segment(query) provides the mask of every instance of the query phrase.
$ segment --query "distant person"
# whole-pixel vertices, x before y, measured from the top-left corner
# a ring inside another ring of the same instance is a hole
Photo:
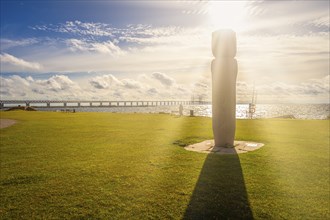
[[[179,109],[179,115],[182,116],[183,114],[183,106],[184,105],[180,104]]]

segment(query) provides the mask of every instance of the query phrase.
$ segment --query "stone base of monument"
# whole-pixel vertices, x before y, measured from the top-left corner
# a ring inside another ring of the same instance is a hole
[[[261,143],[246,141],[236,141],[234,142],[234,146],[230,147],[215,147],[214,144],[214,140],[207,140],[202,142],[194,144],[184,147],[186,150],[198,152],[202,153],[206,153],[227,154],[237,154],[250,152],[258,149],[264,146],[264,145],[265,144]]]

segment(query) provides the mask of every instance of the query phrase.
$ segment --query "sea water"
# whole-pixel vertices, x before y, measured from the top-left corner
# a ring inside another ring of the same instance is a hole
[[[297,119],[327,119],[330,114],[330,104],[256,104],[256,111],[252,118],[264,118],[287,117],[293,117]],[[66,109],[74,110],[77,112],[110,112],[133,113],[158,113],[179,114],[179,106],[168,106],[142,107],[100,107],[92,106],[94,107],[84,106],[80,107],[68,106]],[[183,114],[189,116],[190,114],[190,110],[193,110],[195,116],[212,117],[212,105],[184,105]],[[239,119],[243,119],[248,118],[248,104],[238,104],[236,107],[236,117]],[[44,107],[40,108],[36,107],[37,110],[42,111],[63,111],[66,107],[56,107],[46,108]]]

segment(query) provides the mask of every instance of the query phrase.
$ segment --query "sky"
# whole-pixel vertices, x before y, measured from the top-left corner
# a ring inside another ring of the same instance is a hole
[[[238,66],[237,89],[237,103],[248,103],[251,99],[253,88],[257,91],[259,103],[329,103],[329,1],[266,1],[120,1],[1,1],[0,69],[1,79],[0,95],[2,100],[14,99],[89,100],[189,100],[193,97],[200,97],[204,100],[211,100],[211,71],[210,65],[213,58],[211,51],[211,35],[214,30],[231,28],[237,34],[237,56]]]

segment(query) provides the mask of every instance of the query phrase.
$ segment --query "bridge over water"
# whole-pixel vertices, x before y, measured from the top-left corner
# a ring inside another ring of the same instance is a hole
[[[162,106],[166,106],[181,105],[179,104],[186,105],[208,105],[212,103],[209,101],[115,101],[93,100],[0,100],[0,108],[3,108],[17,106],[25,106],[29,107],[29,106],[33,107],[34,106],[40,108],[44,107],[48,108],[55,107],[141,107]]]

